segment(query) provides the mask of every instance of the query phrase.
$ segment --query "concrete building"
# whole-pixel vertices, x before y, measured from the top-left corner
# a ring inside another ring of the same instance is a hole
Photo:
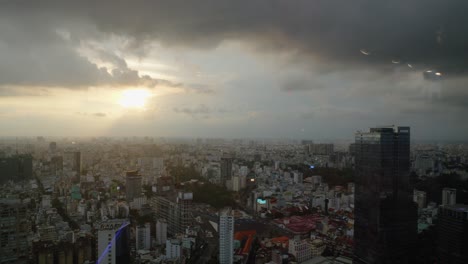
[[[166,258],[171,259],[171,260],[178,259],[181,257],[182,253],[182,242],[178,239],[173,239],[169,240],[166,240]]]
[[[145,223],[145,225],[137,226],[136,229],[136,250],[139,250],[144,249],[149,250],[151,247],[150,223]]]
[[[166,219],[167,225],[167,229],[168,233],[174,235],[178,233],[184,233],[187,226],[190,226],[193,220],[191,206],[193,198],[193,193],[189,192],[168,192],[163,195],[152,197],[152,206],[154,211],[154,215],[158,218]]]
[[[219,264],[233,264],[234,246],[234,222],[235,220],[231,208],[225,208],[220,212],[219,219]]]
[[[126,174],[126,187],[125,185],[126,191],[126,197],[127,201],[133,201],[134,199],[142,196],[142,177],[137,170],[135,171],[127,171]]]
[[[442,191],[442,205],[452,205],[456,204],[456,189],[450,188],[444,188]]]
[[[163,245],[167,239],[167,223],[165,219],[158,219],[156,223],[156,243],[159,245]]]
[[[439,263],[450,263],[457,264],[468,263],[468,205],[455,204],[453,205],[443,205],[439,207],[438,219],[438,227],[437,254]]]
[[[296,261],[299,263],[306,261],[312,258],[313,257],[312,252],[311,244],[308,243],[304,240],[302,240],[298,237],[293,238],[295,239],[290,239],[289,242],[289,253],[295,256],[296,257]]]

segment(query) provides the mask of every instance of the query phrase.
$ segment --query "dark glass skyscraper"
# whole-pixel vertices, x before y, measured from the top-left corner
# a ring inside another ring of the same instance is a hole
[[[440,263],[457,264],[468,263],[468,205],[456,204],[454,205],[443,205],[439,207],[438,222],[438,237],[437,246],[438,259]]]
[[[369,132],[356,132],[355,139],[356,183],[355,188],[355,202],[354,253],[356,263],[410,263],[417,235],[417,208],[412,199],[409,183],[410,161],[410,127],[385,127],[371,128]]]
[[[14,181],[18,181],[27,180],[32,178],[33,174],[32,155],[13,155],[15,156],[4,158],[0,158],[0,185],[10,180]]]

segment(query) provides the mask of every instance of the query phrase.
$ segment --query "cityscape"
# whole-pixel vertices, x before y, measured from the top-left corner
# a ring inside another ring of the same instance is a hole
[[[0,152],[2,245],[0,263],[465,263],[468,254],[465,250],[468,226],[468,144],[412,144],[410,127],[386,126],[357,131],[350,143],[315,143],[311,140],[266,140],[206,138],[182,139],[139,137],[119,138],[2,138]]]
[[[69,0],[53,1],[1,0],[0,5],[0,264],[468,264],[468,1],[450,0],[293,0]]]

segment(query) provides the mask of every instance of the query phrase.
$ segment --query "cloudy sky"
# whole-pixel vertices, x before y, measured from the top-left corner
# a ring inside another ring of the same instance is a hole
[[[118,0],[96,1],[18,1],[0,2],[0,136],[76,136],[131,136],[248,137],[266,137],[332,139],[351,139],[356,130],[378,125],[408,125],[412,127],[413,138],[466,140],[468,131],[468,2],[453,0],[398,0],[386,1],[364,0],[272,0],[124,1]]]

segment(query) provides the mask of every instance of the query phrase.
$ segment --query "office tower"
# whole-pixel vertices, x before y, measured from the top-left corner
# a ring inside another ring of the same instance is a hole
[[[142,194],[142,177],[139,173],[137,169],[136,171],[127,171],[126,174],[126,197],[127,201],[133,201],[133,199],[141,196]]]
[[[150,223],[145,223],[145,225],[141,225],[136,227],[136,250],[140,250],[143,249],[149,250],[151,246],[150,227]]]
[[[8,200],[4,201],[0,200],[0,232],[1,236],[0,259],[0,263],[28,263],[29,259],[29,255],[28,236],[31,231],[31,225],[28,214],[27,205],[23,204],[18,200]]]
[[[229,264],[233,263],[234,245],[234,217],[231,208],[225,208],[220,212],[219,227],[219,264]]]
[[[74,172],[75,172],[79,175],[81,175],[82,166],[81,163],[82,158],[81,157],[81,152],[75,151],[73,152],[65,152],[64,155],[64,162],[68,169],[69,169]]]
[[[167,238],[167,223],[165,219],[158,219],[156,223],[156,242],[158,245],[162,245],[166,242]]]
[[[452,205],[456,204],[456,189],[448,188],[444,188],[442,192],[442,205]]]
[[[410,127],[395,127],[385,127],[371,128],[369,132],[359,132],[355,133],[356,163],[355,209],[354,244],[355,263],[410,263],[417,232],[417,208],[412,199],[412,193],[409,186],[410,156]]]
[[[226,181],[229,180],[231,180],[232,176],[232,158],[226,156],[221,158],[221,182],[224,187]]]
[[[97,226],[98,233],[97,242],[98,251],[97,252],[97,263],[104,264],[119,264],[130,263],[130,232],[129,223],[125,221],[119,220],[110,220],[105,222],[99,223]]]
[[[181,192],[177,193],[173,192],[168,192],[163,195],[152,197],[152,205],[154,209],[154,215],[161,219],[165,219],[167,223],[167,233],[174,235],[178,233],[184,233],[186,228],[192,224],[193,219],[191,206],[193,198],[193,193],[189,192]]]
[[[0,185],[10,180],[15,181],[21,181],[31,179],[33,175],[32,164],[32,155],[15,155],[13,156],[4,158],[0,158]]]
[[[439,207],[438,220],[438,229],[437,252],[439,263],[444,263],[457,264],[468,263],[468,205],[454,204],[456,205],[443,205]]]

